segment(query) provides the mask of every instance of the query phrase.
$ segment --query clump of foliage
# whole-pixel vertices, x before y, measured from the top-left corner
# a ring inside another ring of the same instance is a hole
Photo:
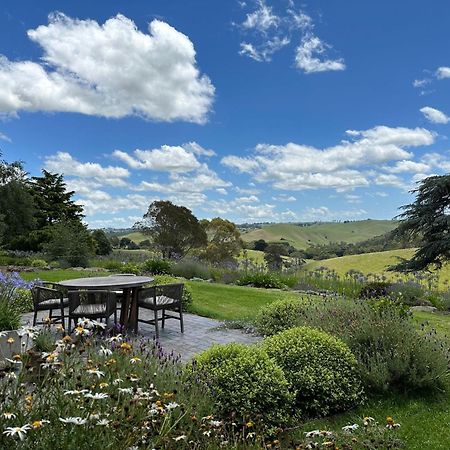
[[[296,407],[308,415],[316,415],[323,416],[333,412],[343,411],[356,405],[362,400],[362,387],[356,365],[356,359],[345,343],[338,339],[328,334],[318,330],[306,327],[296,327],[276,334],[264,340],[263,347],[270,357],[281,367],[292,390],[296,395]]]
[[[218,413],[224,418],[229,417],[243,418],[247,421],[257,422],[268,430],[288,424],[291,413],[293,396],[288,390],[288,384],[282,370],[276,364],[263,350],[258,347],[232,343],[225,345],[215,345],[198,356],[187,370],[191,378],[200,380],[208,386],[217,408]]]
[[[183,256],[190,250],[203,247],[207,244],[206,232],[197,219],[188,208],[181,206],[175,205],[169,201],[156,201],[149,205],[148,210],[139,226],[143,232],[151,237],[153,243],[161,252],[164,258],[170,259],[176,256]]]
[[[184,258],[184,259],[177,261],[172,265],[171,272],[174,276],[182,277],[187,279],[198,278],[206,280],[212,278],[212,272],[210,268],[203,263],[193,259],[188,258]]]
[[[42,259],[33,259],[31,262],[31,266],[35,268],[47,268],[48,266],[48,262]]]
[[[319,329],[342,339],[349,347],[357,359],[364,385],[369,393],[392,391],[437,391],[446,389],[448,385],[449,367],[449,355],[446,345],[438,339],[433,331],[426,333],[418,332],[409,316],[392,301],[374,305],[366,301],[357,301],[334,298],[300,300],[295,309],[288,305],[286,311],[290,308],[295,317],[286,322],[286,328],[297,326],[307,326]],[[279,332],[282,325],[279,313],[285,307],[271,305],[262,310],[255,325],[257,329],[268,335]],[[265,315],[269,317],[261,319]]]
[[[390,283],[384,282],[369,282],[364,285],[359,293],[359,298],[364,299],[379,298],[388,296],[390,291]]]
[[[113,248],[111,243],[106,234],[103,230],[99,229],[92,232],[92,238],[94,242],[95,252],[96,255],[108,255],[112,253]]]
[[[0,271],[0,331],[18,330],[21,322],[21,314],[23,311],[23,306],[21,300],[21,295],[24,290],[30,288],[32,284],[24,281],[19,275],[18,273],[5,273]]]
[[[412,191],[416,196],[414,203],[401,207],[405,211],[399,216],[400,224],[396,231],[396,235],[408,238],[421,238],[420,246],[411,260],[404,260],[389,269],[405,272],[421,271],[431,265],[440,268],[444,262],[450,259],[450,241],[448,231],[450,227],[450,216],[448,212],[450,205],[450,174],[439,176],[431,176],[420,181],[420,186]]]
[[[67,222],[60,222],[52,226],[48,243],[44,245],[44,251],[53,259],[59,261],[64,265],[74,267],[78,266],[85,267],[89,266],[89,258],[94,254],[94,244],[91,235],[84,224],[79,221],[72,220]]]
[[[165,274],[170,274],[172,265],[170,261],[162,259],[147,259],[143,264],[143,270],[152,274],[158,275]]]
[[[276,273],[268,272],[252,272],[242,275],[236,282],[236,284],[245,286],[246,285],[250,285],[255,287],[262,288],[271,289],[269,288],[281,289],[285,287],[284,283],[280,279],[280,278]]]
[[[399,282],[391,284],[388,289],[388,294],[390,298],[394,300],[405,304],[411,306],[420,305],[425,302],[425,295],[424,288],[419,284],[412,281],[408,281],[406,282]]]

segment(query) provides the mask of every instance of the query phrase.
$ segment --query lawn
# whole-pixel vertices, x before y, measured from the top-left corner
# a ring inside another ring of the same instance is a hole
[[[53,270],[47,270],[28,272],[23,272],[20,274],[23,279],[30,281],[35,279],[39,279],[44,281],[53,282],[58,282],[64,280],[78,278],[90,277],[99,276],[106,276],[111,274],[108,272],[99,272],[87,271],[68,269],[57,269]]]
[[[253,318],[262,307],[276,300],[283,298],[295,298],[299,295],[291,292],[272,289],[260,289],[248,287],[202,282],[195,282],[189,281],[185,284],[191,289],[194,300],[191,309],[192,313],[221,320],[236,320],[249,319]]]

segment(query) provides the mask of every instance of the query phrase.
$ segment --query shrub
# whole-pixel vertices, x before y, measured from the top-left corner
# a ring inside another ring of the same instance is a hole
[[[142,269],[140,265],[136,264],[129,262],[131,263],[122,264],[119,269],[120,272],[123,273],[130,273],[138,275],[141,273]]]
[[[285,286],[277,274],[268,272],[254,272],[242,276],[237,280],[236,284],[241,285],[251,285],[255,287],[268,289],[271,288],[276,288],[281,289]]]
[[[361,290],[359,294],[359,298],[362,299],[378,298],[383,297],[388,297],[389,293],[390,284],[385,282],[371,282],[364,285]]]
[[[143,266],[143,270],[152,274],[158,275],[165,274],[170,274],[171,272],[171,264],[169,261],[161,259],[149,259],[144,262]]]
[[[422,305],[425,301],[424,297],[425,295],[424,291],[421,285],[412,281],[407,282],[401,282],[395,283],[389,286],[388,290],[388,294],[392,299],[403,303],[410,306]]]
[[[288,423],[291,411],[293,396],[288,390],[288,384],[282,370],[276,364],[263,350],[255,346],[247,346],[240,344],[233,343],[225,345],[215,345],[195,358],[192,365],[187,369],[191,377],[201,380],[208,386],[213,397],[217,408],[222,417],[234,416],[254,421],[260,416],[262,424],[265,428],[280,427]]]
[[[320,299],[305,299],[292,310],[295,317],[286,322],[286,328],[296,325],[313,327],[337,336],[347,344],[357,359],[364,384],[369,392],[384,392],[394,390],[406,391],[411,390],[441,390],[447,387],[449,359],[443,345],[433,332],[419,334],[410,318],[397,304],[388,301],[373,306],[370,302],[331,298]],[[262,310],[259,317],[267,316],[263,321],[255,323],[258,329],[268,335],[278,332],[282,326],[282,320],[278,315],[283,306],[278,307],[275,302]]]
[[[259,333],[263,335],[271,335],[290,328],[296,327],[299,323],[299,317],[302,312],[304,305],[301,299],[283,299],[272,303],[261,309],[255,320],[255,326]]]
[[[308,414],[322,415],[345,410],[354,406],[362,399],[362,388],[356,365],[356,359],[347,346],[340,340],[326,333],[307,327],[297,327],[279,333],[264,340],[263,347],[271,358],[281,367],[292,389],[296,394],[296,406]]]
[[[41,259],[33,259],[31,262],[31,266],[37,268],[46,268],[48,267],[48,263],[45,260]]]
[[[196,261],[192,259],[184,259],[177,262],[173,265],[171,269],[171,273],[175,276],[186,278],[186,279],[199,278],[206,280],[211,278],[211,270],[204,264],[200,262]]]

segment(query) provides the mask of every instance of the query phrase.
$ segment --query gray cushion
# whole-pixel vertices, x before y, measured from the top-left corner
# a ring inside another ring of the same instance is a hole
[[[104,303],[100,304],[82,304],[77,307],[72,313],[74,315],[80,315],[78,316],[87,315],[105,315],[106,311],[106,305],[107,304]]]
[[[40,308],[41,307],[52,308],[60,307],[60,299],[58,298],[54,299],[50,299],[43,301],[42,301],[38,304]],[[64,297],[63,302],[63,306],[65,307],[69,305],[68,299]]]
[[[171,305],[179,303],[178,301],[169,297],[163,296],[157,296],[156,299],[156,305],[159,306],[171,306]],[[150,308],[154,306],[154,298],[150,297],[148,298],[139,299],[138,304],[141,306],[146,307],[150,307]]]

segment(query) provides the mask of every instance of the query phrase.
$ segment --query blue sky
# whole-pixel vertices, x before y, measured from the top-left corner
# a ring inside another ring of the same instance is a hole
[[[85,206],[86,218],[91,227],[125,227],[136,222],[154,199],[168,199],[191,208],[199,218],[221,216],[238,222],[336,220],[394,217],[400,206],[413,200],[408,191],[425,176],[450,172],[450,57],[448,53],[450,2],[439,0],[429,4],[417,0],[362,2],[357,0],[300,2],[290,0],[207,1],[149,0],[95,2],[81,1],[3,1],[0,7],[0,148],[7,160],[22,159],[33,176],[43,168],[65,174],[68,186],[77,192],[77,201]]]

